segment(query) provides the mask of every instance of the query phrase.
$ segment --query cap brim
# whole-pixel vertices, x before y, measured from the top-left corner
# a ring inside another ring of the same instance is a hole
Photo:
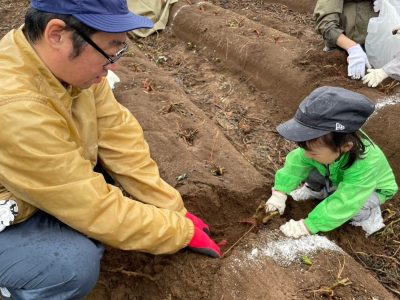
[[[306,141],[317,138],[329,133],[329,131],[322,130],[309,127],[303,125],[293,118],[284,123],[277,126],[277,130],[285,139],[296,142],[301,142]]]
[[[89,14],[74,14],[73,16],[86,25],[92,28],[103,32],[116,33],[126,32],[137,29],[147,29],[153,27],[153,22],[149,19],[145,17],[134,14],[130,12],[124,15],[111,15]]]

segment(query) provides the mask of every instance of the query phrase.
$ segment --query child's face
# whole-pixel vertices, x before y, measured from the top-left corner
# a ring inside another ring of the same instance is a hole
[[[334,162],[340,155],[339,151],[336,152],[329,148],[325,146],[321,145],[315,146],[309,150],[305,150],[305,156],[318,162],[322,164],[330,164]]]

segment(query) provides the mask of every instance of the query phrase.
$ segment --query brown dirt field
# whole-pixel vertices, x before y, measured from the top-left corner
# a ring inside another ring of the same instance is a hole
[[[400,297],[399,255],[400,247],[399,231],[400,227],[399,196],[384,205],[385,229],[366,239],[361,229],[346,225],[326,235],[346,252],[319,251],[308,254],[313,265],[305,265],[300,256],[288,264],[282,264],[267,256],[252,256],[256,248],[260,251],[280,237],[275,230],[288,219],[305,217],[314,204],[289,201],[285,214],[262,228],[253,228],[240,222],[250,217],[260,202],[267,200],[275,171],[283,164],[285,156],[294,146],[279,137],[274,127],[282,121],[290,118],[303,96],[316,87],[323,85],[341,86],[364,94],[377,101],[398,92],[395,82],[388,80],[376,90],[367,88],[360,83],[346,78],[345,54],[339,50],[323,54],[321,38],[313,33],[311,12],[314,4],[314,0],[214,0],[206,2],[181,0],[172,8],[170,26],[164,31],[145,39],[132,39],[132,49],[128,57],[123,59],[117,74],[122,78],[115,91],[117,99],[131,111],[143,126],[153,157],[159,165],[163,178],[180,191],[189,210],[205,219],[211,225],[213,238],[217,241],[227,240],[228,244],[221,249],[229,252],[221,259],[214,260],[184,250],[174,255],[157,256],[108,248],[104,256],[99,283],[88,299],[392,299]],[[367,132],[382,148],[388,157],[397,176],[400,172],[398,139],[399,106],[391,105],[381,109],[371,119],[366,128]],[[0,36],[23,23],[23,16],[29,1],[0,0]],[[350,284],[326,289],[347,278]],[[187,179],[178,181],[177,176],[187,174]],[[228,249],[245,234],[233,250]],[[222,175],[215,177],[215,171],[223,169]]]

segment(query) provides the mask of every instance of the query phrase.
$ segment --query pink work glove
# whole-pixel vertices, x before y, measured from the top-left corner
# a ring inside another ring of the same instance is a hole
[[[188,212],[187,212],[185,216],[193,222],[194,226],[202,230],[209,236],[210,236],[210,231],[209,227],[203,220],[192,214]]]
[[[217,258],[221,256],[220,248],[219,247],[201,228],[194,226],[194,234],[192,240],[188,243],[188,248],[193,251],[201,254],[210,256],[214,258]]]

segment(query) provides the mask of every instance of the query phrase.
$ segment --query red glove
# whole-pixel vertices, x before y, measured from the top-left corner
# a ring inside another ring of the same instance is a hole
[[[210,236],[210,231],[209,227],[203,220],[192,214],[188,212],[187,212],[185,216],[193,222],[194,226],[202,230],[209,236]]]
[[[221,254],[219,246],[200,228],[195,226],[194,229],[194,235],[192,239],[188,245],[188,248],[195,252],[197,252],[201,254],[210,256],[214,258],[217,258],[221,256]]]

